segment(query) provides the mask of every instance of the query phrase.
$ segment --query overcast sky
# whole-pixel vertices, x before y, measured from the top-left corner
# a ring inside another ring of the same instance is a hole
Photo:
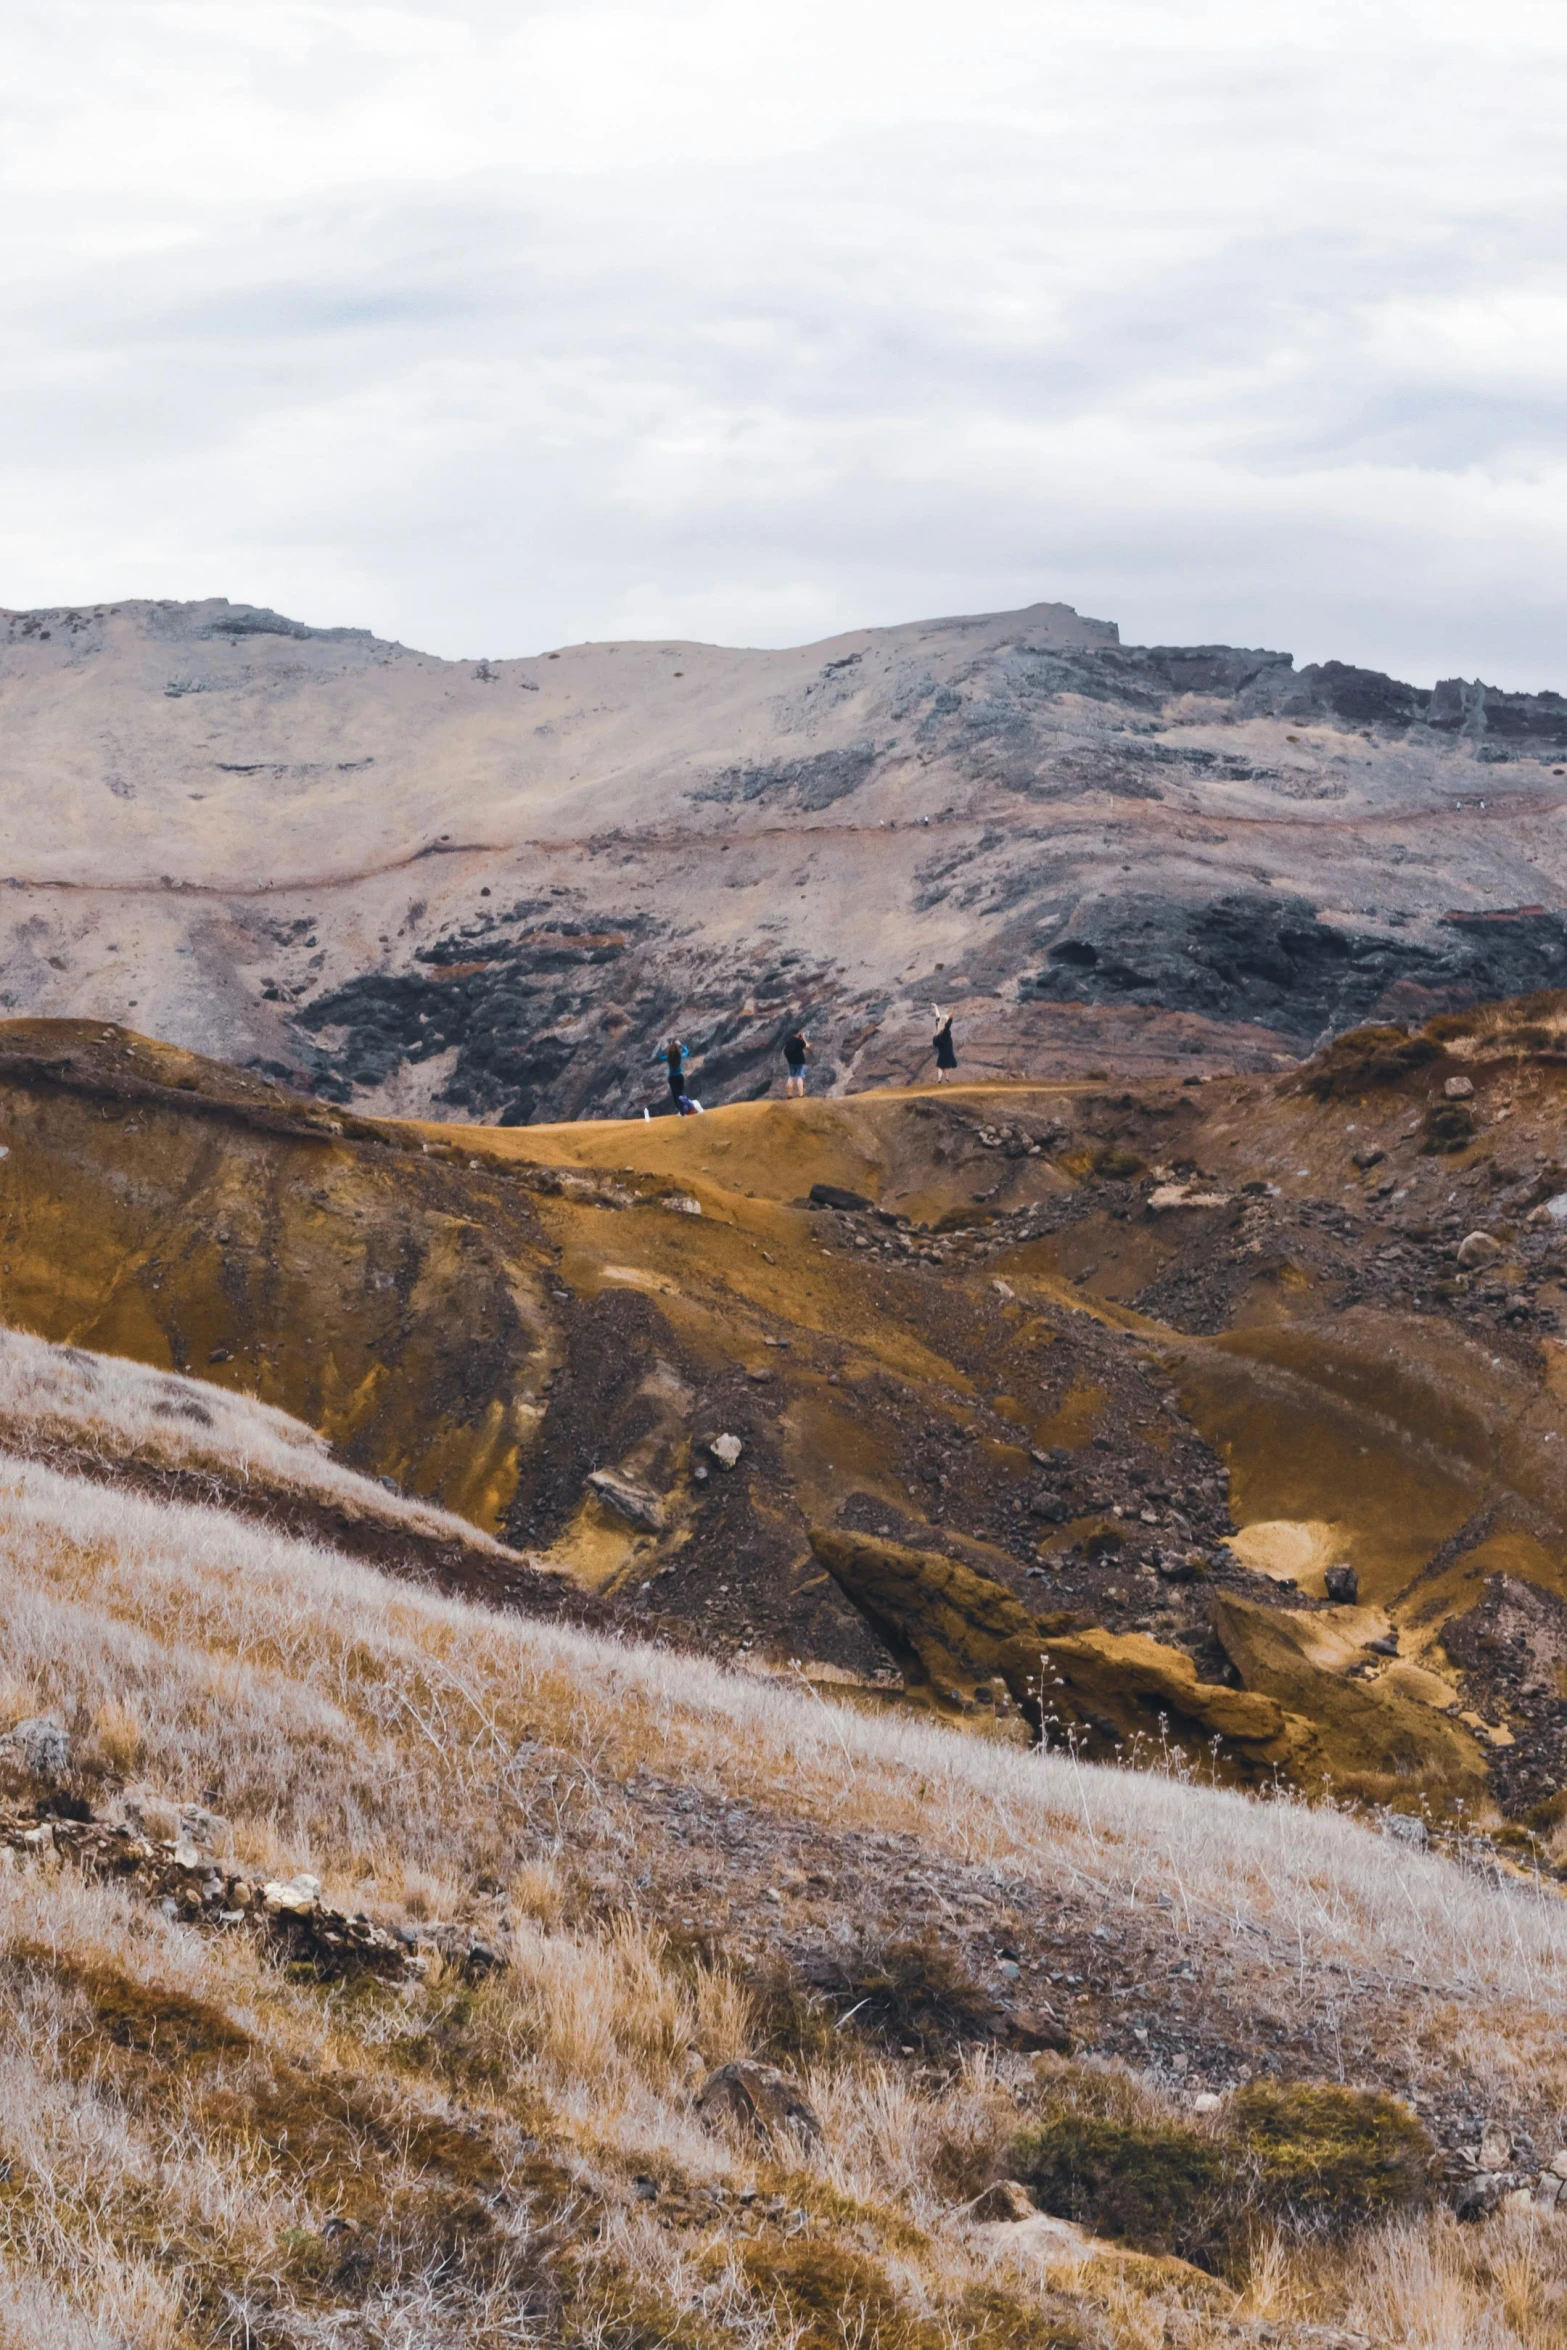
[[[1567,5],[1551,0],[875,0],[570,0],[8,0],[0,77],[0,604],[220,594],[466,656],[637,634],[782,644],[856,625],[1059,598],[1119,624],[1127,641],[1230,640],[1438,675],[1567,688]]]

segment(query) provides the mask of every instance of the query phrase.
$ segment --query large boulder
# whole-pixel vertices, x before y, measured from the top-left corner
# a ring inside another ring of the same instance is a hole
[[[1483,1798],[1488,1783],[1479,1742],[1460,1722],[1392,1687],[1346,1677],[1320,1660],[1330,1654],[1321,1613],[1274,1608],[1231,1595],[1215,1595],[1210,1609],[1214,1630],[1247,1690],[1270,1698],[1310,1732],[1290,1757],[1291,1776],[1310,1784],[1330,1779],[1339,1791],[1373,1800],[1404,1801],[1423,1796],[1439,1801]]]
[[[0,1764],[8,1766],[7,1775],[37,1782],[46,1786],[57,1786],[68,1776],[71,1764],[71,1740],[66,1728],[48,1716],[35,1716],[18,1721],[0,1740]]]
[[[1112,1750],[1140,1736],[1208,1745],[1217,1736],[1239,1776],[1283,1763],[1300,1734],[1271,1697],[1201,1681],[1187,1654],[1141,1634],[1117,1635],[1064,1613],[1034,1614],[997,1580],[956,1559],[837,1529],[818,1529],[811,1534],[812,1549],[898,1662],[908,1688],[941,1704],[959,1700],[980,1681],[1001,1679],[1039,1737],[1058,1729],[1072,1732],[1091,1750]]]

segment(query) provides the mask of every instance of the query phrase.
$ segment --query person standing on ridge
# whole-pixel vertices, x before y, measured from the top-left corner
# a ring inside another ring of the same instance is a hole
[[[671,1037],[654,1058],[666,1067],[669,1089],[674,1110],[677,1115],[684,1116],[700,1111],[701,1105],[691,1099],[686,1093],[685,1066],[688,1056],[688,1049],[680,1039]]]
[[[783,1050],[787,1069],[786,1096],[804,1096],[806,1089],[805,1064],[811,1056],[811,1049],[803,1032],[797,1029],[789,1033],[784,1040]]]
[[[952,1035],[952,1012],[944,1012],[939,1005],[932,1005],[936,1026],[931,1045],[937,1059],[937,1082],[942,1082],[957,1065],[957,1057]]]

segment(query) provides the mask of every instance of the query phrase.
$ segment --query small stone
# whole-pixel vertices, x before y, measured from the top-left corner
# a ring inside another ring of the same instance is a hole
[[[1482,2138],[1478,2156],[1479,2166],[1483,2171],[1498,2172],[1505,2171],[1509,2166],[1512,2152],[1511,2139],[1495,2126],[1487,2128]]]
[[[656,1495],[611,1471],[597,1470],[589,1474],[586,1483],[598,1499],[623,1520],[640,1530],[657,1533],[664,1530],[665,1516],[662,1504]]]
[[[1355,1605],[1358,1599],[1358,1577],[1356,1569],[1346,1562],[1329,1567],[1325,1572],[1324,1581],[1326,1595],[1330,1600],[1340,1604]]]
[[[1015,1298],[1015,1292],[1007,1282],[999,1278],[992,1281],[992,1287],[996,1295],[1004,1302],[1012,1302]]]
[[[1197,2114],[1205,2114],[1217,2111],[1222,2101],[1215,2092],[1201,2092],[1191,2099],[1191,2110]]]
[[[1466,1099],[1472,1097],[1475,1091],[1472,1079],[1462,1074],[1449,1077],[1445,1082],[1443,1090],[1446,1098],[1454,1100]]]
[[[1026,2187],[1014,2179],[1001,2179],[988,2186],[963,2209],[961,2216],[977,2224],[1017,2222],[1034,2218],[1038,2208]]]
[[[766,1384],[772,1381],[774,1375],[770,1367],[760,1366],[748,1368],[747,1375],[748,1379],[755,1384]]]
[[[1160,1554],[1156,1562],[1156,1572],[1160,1579],[1169,1583],[1187,1583],[1195,1578],[1202,1562],[1197,1555],[1165,1552]]]
[[[775,2067],[743,2057],[720,2067],[708,2077],[696,2101],[697,2112],[707,2119],[723,2116],[744,2126],[771,2143],[785,2132],[819,2144],[823,2135],[820,2119],[801,2088]]]
[[[307,1915],[315,1908],[315,1894],[304,1891],[298,1884],[272,1880],[262,1887],[262,1901],[267,1910],[276,1915]]]
[[[1457,1250],[1457,1263],[1466,1269],[1489,1265],[1499,1260],[1503,1253],[1501,1244],[1487,1231],[1477,1230],[1467,1235]]]
[[[1567,2148],[1559,2148],[1549,2159],[1546,2167],[1549,2172],[1560,2179],[1567,2180]]]
[[[728,1432],[719,1435],[710,1442],[708,1451],[724,1470],[732,1470],[740,1458],[743,1450],[742,1440],[736,1435]]]

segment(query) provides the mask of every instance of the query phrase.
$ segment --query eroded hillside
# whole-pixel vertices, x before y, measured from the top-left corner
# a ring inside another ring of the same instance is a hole
[[[698,1119],[485,1131],[363,1121],[118,1031],[15,1022],[4,1032],[3,1319],[46,1337],[131,1355],[256,1394],[319,1427],[350,1464],[447,1506],[647,1633],[839,1682],[866,1704],[913,1701],[1125,1758],[1173,1741],[1241,1782],[1286,1778],[1400,1808],[1487,1819],[1537,1859],[1554,1853],[1567,1724],[1554,1666],[1567,1616],[1567,1481],[1558,1313],[1562,1008],[1555,1002],[1342,1044],[1298,1075],[1162,1085],[968,1089],[739,1106]]]

